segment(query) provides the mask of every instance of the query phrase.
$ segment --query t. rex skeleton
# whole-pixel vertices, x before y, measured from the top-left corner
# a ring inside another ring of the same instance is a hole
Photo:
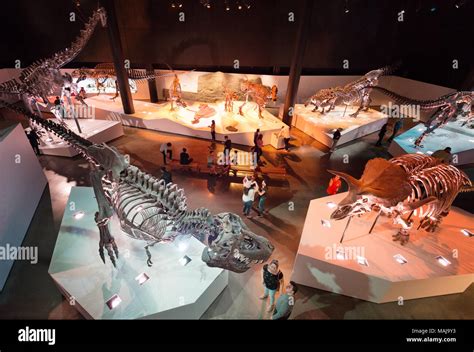
[[[171,183],[165,185],[164,181],[142,171],[138,168],[129,164],[129,160],[116,149],[105,144],[94,144],[62,126],[51,121],[42,118],[22,108],[0,100],[0,105],[22,114],[58,136],[69,144],[90,163],[90,177],[99,209],[95,216],[100,235],[99,248],[100,257],[105,262],[104,247],[115,267],[118,256],[118,250],[114,238],[110,233],[108,224],[114,212],[119,219],[122,230],[131,238],[146,241],[145,249],[148,259],[147,264],[151,266],[151,255],[148,248],[156,243],[173,241],[177,236],[194,236],[208,246],[202,253],[202,259],[208,266],[224,268],[236,272],[245,272],[252,264],[262,263],[268,259],[274,248],[268,240],[253,233],[245,224],[238,215],[228,212],[213,215],[205,207],[188,211],[183,190]]]
[[[448,215],[451,205],[458,193],[472,190],[472,183],[464,172],[451,165],[441,164],[440,160],[427,155],[417,154],[408,154],[387,160],[378,157],[367,162],[362,177],[358,180],[351,176],[342,172],[328,171],[343,178],[349,185],[348,195],[338,204],[338,208],[331,214],[331,219],[338,220],[356,215],[360,215],[375,210],[386,216],[393,218],[394,224],[401,224],[401,229],[393,237],[394,241],[399,241],[402,245],[408,242],[410,230],[413,224],[412,215],[420,218],[420,227],[430,232],[434,231],[440,223],[442,218]],[[402,217],[405,213],[411,213],[406,220]]]
[[[32,112],[30,103],[32,98],[38,97],[43,99],[51,111],[55,111],[48,99],[49,96],[57,96],[62,95],[64,86],[71,87],[71,75],[62,75],[60,69],[75,58],[82,50],[88,42],[99,22],[105,27],[107,22],[106,13],[104,8],[98,8],[91,16],[83,29],[70,46],[56,53],[50,58],[38,60],[23,70],[18,79],[15,78],[0,84],[0,96],[19,97],[24,103],[27,108]],[[55,114],[60,122],[62,122],[60,114]]]
[[[240,87],[241,91],[245,94],[245,101],[239,108],[239,115],[244,116],[242,109],[248,102],[249,97],[252,97],[252,100],[257,104],[258,110],[258,114],[259,118],[263,119],[262,111],[265,107],[268,100],[276,101],[277,97],[278,89],[276,85],[273,85],[271,88],[267,86],[257,83],[252,83],[247,79],[242,81]]]
[[[460,91],[447,94],[436,99],[428,100],[417,100],[405,97],[387,89],[380,87],[369,87],[378,90],[385,94],[401,105],[410,105],[419,106],[420,110],[427,111],[437,109],[437,110],[425,124],[426,130],[418,137],[414,143],[418,147],[423,147],[421,144],[424,139],[428,134],[432,133],[438,128],[444,125],[448,122],[457,119],[459,115],[465,118],[463,126],[473,121],[474,115],[472,111],[474,98],[474,92],[470,91]]]
[[[344,86],[339,86],[331,88],[325,88],[318,91],[305,102],[305,107],[310,104],[314,105],[313,112],[317,111],[318,107],[322,109],[322,115],[334,109],[336,105],[342,104],[349,105],[360,104],[356,112],[355,112],[349,116],[356,117],[361,110],[367,111],[371,102],[370,95],[371,89],[378,84],[379,77],[389,74],[394,70],[394,67],[386,67],[371,71],[366,74],[354,82],[349,83]],[[327,106],[327,111],[324,110]]]

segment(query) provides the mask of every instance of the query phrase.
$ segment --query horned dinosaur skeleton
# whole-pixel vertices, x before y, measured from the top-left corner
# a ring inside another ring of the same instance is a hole
[[[362,177],[358,180],[346,173],[329,170],[332,174],[338,175],[348,183],[349,187],[348,195],[339,203],[337,208],[331,215],[331,219],[339,220],[357,215],[361,215],[376,210],[381,215],[387,216],[393,219],[394,224],[402,225],[400,229],[393,237],[393,241],[399,241],[403,245],[408,242],[409,234],[413,224],[412,215],[420,219],[420,227],[431,233],[437,228],[443,217],[447,216],[451,206],[458,193],[472,190],[472,183],[464,172],[451,165],[442,164],[440,160],[423,154],[407,154],[388,160],[377,158],[367,161]],[[405,213],[410,213],[407,219],[402,218]]]
[[[401,105],[412,105],[419,106],[420,110],[425,111],[436,109],[438,110],[425,122],[426,130],[415,140],[414,145],[418,147],[423,147],[421,143],[422,143],[426,136],[432,133],[438,128],[444,125],[450,121],[455,120],[460,116],[465,120],[462,124],[462,126],[470,123],[474,118],[473,108],[474,92],[470,91],[460,91],[451,93],[432,100],[417,100],[405,97],[387,89],[380,87],[369,87],[378,90],[385,94]]]
[[[334,109],[336,105],[344,104],[345,106],[359,104],[358,108],[353,114],[349,115],[356,118],[361,110],[367,111],[371,102],[370,94],[373,87],[377,86],[379,78],[394,71],[395,66],[389,66],[379,69],[370,71],[360,78],[343,86],[339,86],[331,88],[325,88],[318,91],[305,102],[305,107],[310,104],[314,105],[313,113],[320,108],[322,109],[322,115]]]
[[[262,84],[257,83],[253,83],[246,79],[241,82],[240,87],[245,96],[245,101],[239,108],[239,115],[244,116],[243,112],[243,108],[248,102],[250,96],[257,105],[258,109],[258,114],[259,118],[263,119],[262,111],[265,107],[268,100],[276,101],[277,99],[278,89],[276,85],[273,85],[271,88]]]
[[[59,69],[71,61],[81,52],[88,42],[99,22],[105,28],[107,20],[105,8],[99,7],[91,16],[83,29],[70,46],[56,53],[49,58],[38,60],[21,71],[19,78],[15,78],[0,84],[0,96],[19,97],[24,103],[27,108],[32,112],[31,99],[37,97],[43,99],[48,108],[53,112],[61,123],[63,123],[61,114],[55,113],[56,111],[48,99],[49,96],[58,96],[64,94],[63,90],[64,86],[71,87],[71,79],[70,75],[62,75]],[[80,131],[79,124],[77,129]]]
[[[177,184],[168,184],[130,164],[128,158],[120,153],[116,148],[101,144],[94,144],[62,126],[51,121],[42,119],[37,115],[0,99],[0,105],[22,114],[58,136],[69,144],[89,162],[91,183],[98,203],[98,210],[94,217],[100,233],[99,252],[101,259],[105,262],[104,248],[115,267],[118,256],[118,248],[108,226],[114,211],[119,219],[122,229],[129,237],[146,242],[145,250],[148,257],[147,264],[152,266],[150,247],[157,243],[173,241],[178,236],[193,236],[207,245],[202,254],[202,259],[209,267],[218,267],[240,273],[249,269],[253,264],[262,263],[269,258],[274,248],[267,239],[252,232],[238,215],[228,212],[212,215],[208,209],[203,208],[188,210],[183,189],[178,189]]]

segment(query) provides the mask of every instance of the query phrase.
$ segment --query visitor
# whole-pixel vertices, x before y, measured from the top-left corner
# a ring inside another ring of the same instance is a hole
[[[286,284],[285,290],[285,294],[281,295],[278,299],[276,303],[275,309],[272,316],[272,320],[287,320],[290,316],[294,306],[295,300],[295,296],[298,290],[297,285],[291,280],[287,286]]]
[[[253,184],[248,188],[244,187],[244,189],[242,198],[243,202],[243,213],[247,218],[251,218],[250,213],[250,212],[252,208],[255,197],[256,189],[255,184]]]
[[[329,195],[333,195],[337,193],[342,184],[341,179],[340,181],[340,176],[337,175],[330,179],[330,181],[327,190],[327,194]]]
[[[393,131],[392,134],[387,141],[389,142],[387,143],[391,143],[396,136],[398,132],[403,126],[403,121],[402,119],[398,119],[395,123],[393,127]]]
[[[183,148],[181,153],[180,154],[180,164],[183,165],[188,165],[193,162],[193,158],[190,158],[189,154],[187,153],[187,149],[185,148]]]
[[[41,153],[39,147],[39,141],[40,139],[34,128],[32,128],[29,133],[26,133],[28,139],[34,151],[37,156],[41,155]]]
[[[330,151],[331,152],[335,151],[336,146],[338,142],[341,137],[341,131],[344,129],[340,128],[337,128],[333,134],[333,138],[332,136],[333,142]]]
[[[386,122],[382,127],[378,134],[379,138],[376,144],[376,146],[381,146],[382,144],[383,139],[387,131],[388,124]]]
[[[210,127],[209,125],[211,134],[212,141],[216,141],[215,129],[216,127],[215,120],[212,120]]]
[[[239,165],[238,164],[238,150],[234,149],[234,152],[230,158],[230,165],[235,166]]]
[[[87,96],[86,97],[86,92],[84,88],[85,87],[81,87],[81,88],[76,98],[82,105],[88,106],[85,100]]]
[[[256,147],[257,144],[257,139],[260,134],[260,129],[257,129],[255,133],[254,134],[253,138],[253,142]]]
[[[256,158],[257,164],[259,164],[261,156],[263,155],[263,134],[259,134],[256,140],[255,150],[256,154]]]
[[[171,183],[172,181],[172,176],[170,172],[164,166],[162,167],[161,168],[161,175],[160,179],[161,179],[165,181],[165,184]]]
[[[257,186],[258,185],[254,175],[250,176],[251,177],[245,176],[243,179],[243,187],[245,188],[249,188],[253,185]]]
[[[169,143],[165,143],[161,144],[160,149],[161,154],[162,152],[163,157],[163,161],[165,165],[167,164],[166,159],[167,153],[169,159],[172,160],[172,144],[168,142]]]
[[[231,139],[228,138],[228,136],[225,136],[224,139],[224,155],[226,162],[226,164],[230,164],[229,163],[230,152],[232,148],[232,143]]]
[[[58,96],[56,96],[54,102],[54,106],[55,104],[56,109],[59,109],[62,103],[60,97]]]
[[[442,150],[438,150],[434,152],[431,156],[440,160],[444,164],[450,164],[452,161],[453,155],[452,157],[451,150],[453,150],[449,147],[446,147],[446,148]]]
[[[283,126],[278,134],[278,138],[283,138],[285,147],[285,149],[288,153],[289,149],[289,142],[291,138],[290,133],[290,127],[285,125],[286,126]]]
[[[213,149],[210,149],[207,158],[207,166],[211,175],[215,175],[217,174],[216,167],[216,162],[215,158],[214,151]]]
[[[263,266],[263,276],[264,294],[259,298],[263,300],[270,296],[270,300],[269,304],[267,308],[267,312],[271,312],[274,308],[275,298],[276,291],[280,289],[283,279],[283,273],[279,269],[279,264],[278,260],[274,259],[270,263]]]
[[[259,196],[258,211],[258,215],[259,217],[263,217],[263,213],[265,212],[264,208],[265,202],[267,195],[268,191],[268,187],[265,181],[266,180],[262,180],[261,186],[258,191]]]

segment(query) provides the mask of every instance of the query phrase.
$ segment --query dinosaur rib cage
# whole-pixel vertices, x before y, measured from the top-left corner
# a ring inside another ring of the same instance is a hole
[[[437,217],[449,210],[452,203],[457,195],[463,187],[472,185],[470,180],[464,173],[453,166],[439,163],[440,161],[430,156],[419,154],[407,154],[389,161],[400,166],[406,171],[409,177],[409,183],[412,189],[411,195],[407,199],[408,202],[414,202],[434,196],[437,200],[414,210],[414,215],[421,218],[428,217]]]

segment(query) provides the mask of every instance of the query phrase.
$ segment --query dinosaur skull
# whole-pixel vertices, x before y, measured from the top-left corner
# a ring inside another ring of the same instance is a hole
[[[393,207],[407,199],[411,192],[411,187],[408,181],[408,177],[406,173],[401,167],[381,158],[376,158],[368,161],[360,180],[342,172],[333,171],[327,170],[332,173],[339,176],[346,181],[349,187],[349,191],[346,197],[339,203],[337,208],[331,215],[331,219],[340,220],[349,216],[360,215],[372,211],[374,207],[378,208],[382,207],[389,208]]]
[[[89,147],[87,151],[89,155],[93,158],[95,162],[99,164],[102,168],[110,173],[112,180],[116,181],[120,178],[120,173],[125,170],[129,166],[129,162],[128,158],[118,152],[117,148],[110,147],[104,143],[100,144],[94,144]]]
[[[222,213],[214,216],[212,225],[214,233],[217,237],[212,241],[208,240],[209,248],[204,249],[202,255],[202,259],[209,267],[217,267],[240,273],[247,271],[253,264],[263,263],[268,260],[274,249],[274,247],[267,239],[252,232],[245,224],[240,217],[232,213]]]

